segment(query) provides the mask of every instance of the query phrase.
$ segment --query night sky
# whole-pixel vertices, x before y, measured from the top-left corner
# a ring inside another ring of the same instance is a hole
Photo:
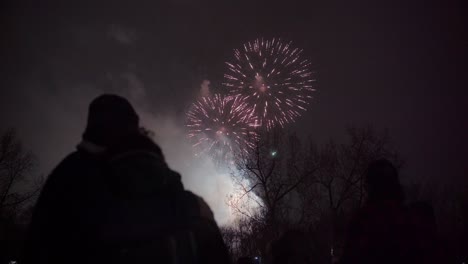
[[[430,179],[438,183],[449,183],[466,176],[468,170],[467,109],[468,32],[466,28],[466,10],[460,1],[303,1],[254,1],[202,1],[179,0],[171,2],[153,1],[110,1],[95,3],[63,1],[2,1],[1,84],[1,128],[14,127],[38,157],[46,172],[76,145],[83,130],[87,104],[96,95],[103,92],[125,91],[131,96],[144,97],[142,104],[154,114],[168,113],[180,118],[198,92],[200,84],[204,79],[210,80],[214,90],[219,89],[225,67],[224,62],[232,58],[232,49],[258,37],[280,37],[305,50],[304,56],[313,62],[317,89],[311,109],[291,127],[303,135],[310,134],[319,143],[331,138],[343,140],[346,125],[373,125],[378,129],[387,128],[406,163],[403,173],[406,177]]]

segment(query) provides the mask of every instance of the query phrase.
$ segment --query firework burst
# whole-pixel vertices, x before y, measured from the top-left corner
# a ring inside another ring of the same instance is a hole
[[[202,155],[206,154],[212,157],[217,161],[229,161],[236,151],[248,151],[248,149],[253,147],[253,141],[257,136],[255,129],[255,117],[251,108],[239,97],[231,96],[225,97],[218,94],[211,97],[202,97],[192,105],[191,109],[187,113],[187,118],[188,136],[192,143],[197,155]]]
[[[294,122],[295,119],[300,116],[302,111],[306,111],[308,105],[312,97],[312,92],[316,90],[311,86],[314,80],[310,68],[311,63],[305,59],[301,59],[302,50],[291,47],[291,42],[285,43],[278,39],[267,40],[257,39],[255,41],[244,44],[243,49],[234,49],[235,60],[232,62],[226,62],[229,71],[224,75],[225,80],[224,85],[229,89],[228,94],[235,96],[242,96],[249,107],[253,109],[255,115],[260,125],[270,129],[276,125],[283,126],[288,123]]]

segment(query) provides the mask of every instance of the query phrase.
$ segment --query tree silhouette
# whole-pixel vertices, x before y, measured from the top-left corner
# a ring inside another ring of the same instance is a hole
[[[230,197],[228,204],[241,218],[236,227],[226,230],[230,241],[235,241],[237,251],[247,255],[255,251],[252,247],[264,254],[269,243],[279,237],[283,231],[293,228],[298,228],[314,234],[319,244],[317,248],[326,248],[334,250],[340,246],[344,234],[343,230],[346,222],[353,210],[362,205],[366,197],[364,178],[366,168],[372,160],[384,158],[391,160],[398,168],[403,164],[397,152],[392,149],[391,140],[386,132],[380,134],[370,126],[361,128],[351,127],[347,129],[348,140],[343,144],[332,140],[322,145],[316,145],[310,140],[302,140],[294,134],[289,134],[279,131],[270,131],[255,143],[255,147],[247,153],[243,152],[237,155],[234,163],[236,167],[233,175],[239,194]],[[241,243],[247,243],[247,247]]]
[[[0,140],[0,216],[2,218],[15,216],[22,205],[23,205],[37,194],[40,188],[33,186],[33,190],[25,191],[25,185],[27,182],[26,176],[32,169],[34,165],[34,158],[30,151],[25,150],[22,144],[18,138],[15,130],[9,129],[1,135]]]
[[[318,148],[311,148],[311,152],[308,156],[317,167],[315,174],[308,174],[308,178],[304,180],[305,185],[298,189],[304,210],[310,210],[306,213],[310,218],[305,222],[310,226],[306,228],[321,232],[321,241],[328,241],[328,246],[332,255],[336,255],[342,245],[346,223],[353,211],[361,206],[365,200],[366,196],[365,181],[364,176],[368,165],[371,161],[384,158],[390,160],[399,169],[403,163],[397,152],[393,150],[388,132],[378,133],[372,126],[358,128],[350,126],[347,130],[348,141],[344,143],[338,143],[332,140]]]

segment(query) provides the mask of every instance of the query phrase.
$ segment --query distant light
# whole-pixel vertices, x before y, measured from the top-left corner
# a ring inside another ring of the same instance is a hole
[[[271,154],[272,157],[276,157],[277,155],[277,151],[272,151]]]

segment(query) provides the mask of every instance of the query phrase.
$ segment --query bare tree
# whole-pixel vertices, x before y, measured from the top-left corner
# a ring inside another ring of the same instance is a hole
[[[237,219],[233,224],[229,226],[225,226],[221,228],[221,232],[223,236],[224,241],[228,248],[231,257],[235,260],[241,257],[246,256],[253,256],[261,254],[261,240],[262,242],[261,233],[262,228],[258,228],[258,222],[253,221],[251,219],[243,217]]]
[[[244,218],[244,225],[248,224],[250,229],[243,227],[243,231],[237,230],[237,243],[242,244],[244,240],[249,246],[259,248],[264,252],[266,245],[278,237],[282,231],[291,228],[300,228],[308,232],[319,231],[320,241],[325,241],[326,247],[334,249],[343,236],[342,229],[352,210],[362,205],[366,196],[364,181],[365,170],[372,160],[383,158],[388,159],[400,167],[402,163],[397,154],[391,147],[391,142],[387,133],[378,134],[372,127],[359,128],[351,127],[347,131],[348,141],[344,143],[329,142],[323,145],[317,146],[311,140],[305,141],[292,134],[276,131],[263,135],[262,139],[255,142],[255,147],[248,152],[239,153],[235,160],[236,169],[233,176],[238,188],[238,194],[229,200],[229,204],[234,211]],[[242,246],[244,252],[253,251]],[[236,234],[234,228],[230,234]],[[257,210],[250,210],[254,206]]]
[[[333,210],[340,210],[348,202],[355,203],[351,205],[360,206],[363,202],[365,197],[364,174],[367,167],[370,162],[377,159],[387,159],[393,162],[399,168],[403,164],[397,153],[391,149],[390,140],[387,133],[379,134],[371,127],[362,128],[350,127],[348,131],[349,142],[341,144],[331,141],[322,147],[319,154],[315,156],[319,165],[319,169],[314,176],[314,181],[324,188],[329,208]]]
[[[353,210],[361,206],[365,200],[366,194],[364,176],[368,165],[371,161],[384,158],[393,162],[399,169],[403,164],[396,151],[392,150],[390,138],[386,132],[381,134],[377,133],[371,126],[362,128],[350,127],[347,131],[348,139],[346,143],[339,144],[331,140],[317,150],[312,148],[308,158],[315,160],[314,162],[318,169],[305,180],[306,188],[298,188],[299,193],[304,206],[312,202],[314,206],[309,206],[312,211],[308,212],[310,225],[323,224],[320,228],[328,230],[328,240],[332,253],[336,246],[340,247],[343,229],[347,219]],[[311,215],[316,221],[311,220]]]
[[[32,190],[26,190],[25,186],[26,182],[26,177],[33,167],[34,163],[33,155],[24,149],[14,130],[10,129],[3,133],[0,138],[0,217],[9,217],[17,214],[19,208],[36,195],[40,188],[36,186],[33,186]]]
[[[297,211],[297,199],[295,191],[303,182],[307,174],[312,173],[315,168],[304,157],[300,139],[294,134],[286,134],[279,131],[272,131],[255,141],[254,148],[236,155],[234,164],[236,168],[232,176],[238,188],[238,194],[229,200],[230,207],[241,216],[244,226],[247,222],[250,228],[245,230],[249,232],[243,232],[243,240],[249,245],[259,248],[261,252],[265,251],[267,244],[278,237],[282,231],[290,226],[293,219],[300,217]],[[248,249],[244,247],[244,251],[253,251]]]

